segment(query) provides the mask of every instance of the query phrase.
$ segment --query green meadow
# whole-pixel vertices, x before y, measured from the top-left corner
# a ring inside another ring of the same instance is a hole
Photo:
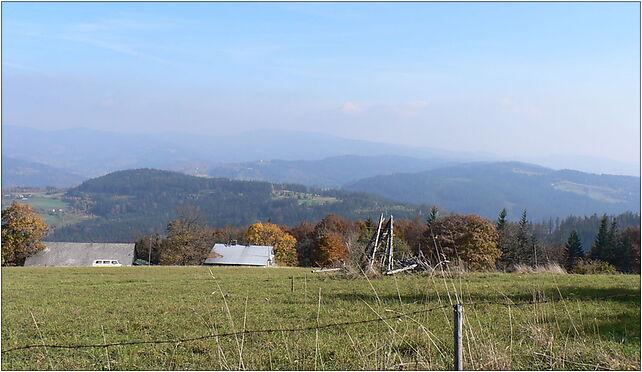
[[[640,369],[640,277],[631,275],[583,275],[468,273],[448,275],[437,272],[372,278],[349,278],[337,273],[311,273],[309,269],[208,267],[49,268],[2,268],[2,369],[11,370],[236,370],[240,369],[259,370],[414,370],[453,369],[452,303],[464,303],[464,365],[465,369],[540,370]],[[127,345],[104,348],[59,349],[50,347],[8,351],[13,348],[28,345],[82,345],[144,341],[150,340],[176,340],[168,343]],[[373,322],[296,331],[288,330],[365,320]],[[277,331],[215,337],[220,334],[268,329]],[[195,341],[175,341],[208,335],[212,337]]]

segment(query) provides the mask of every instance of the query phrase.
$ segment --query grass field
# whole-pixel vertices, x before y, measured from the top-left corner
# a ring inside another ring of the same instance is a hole
[[[2,209],[9,207],[12,201],[16,201],[22,204],[29,205],[38,215],[42,217],[44,223],[50,227],[61,227],[77,223],[92,217],[81,213],[72,209],[69,203],[62,199],[63,193],[50,194],[43,192],[30,192],[33,196],[24,200],[20,199],[2,198]],[[62,209],[62,212],[53,212],[52,209]]]
[[[452,369],[452,310],[449,305],[458,294],[464,303],[464,368],[469,369],[617,369],[640,370],[640,277],[624,275],[530,275],[482,273],[466,274],[451,278],[421,274],[370,279],[348,279],[333,274],[312,274],[306,269],[211,268],[205,267],[126,267],[122,268],[2,268],[2,350],[32,344],[97,344],[132,341],[180,339],[245,330],[284,329],[390,317],[421,310],[438,309],[382,321],[296,332],[258,333],[179,343],[134,345],[89,349],[32,349],[3,353],[2,369],[155,369],[247,369],[346,370],[413,369]],[[534,301],[553,301],[546,303],[506,306],[508,302]]]
[[[14,200],[22,204],[30,205],[33,209],[45,210],[49,209],[65,209],[69,207],[69,204],[59,198],[63,195],[61,194],[55,194],[49,195],[43,192],[30,192],[33,196],[24,200],[20,199],[4,198],[2,200],[2,204],[3,208],[9,206]]]

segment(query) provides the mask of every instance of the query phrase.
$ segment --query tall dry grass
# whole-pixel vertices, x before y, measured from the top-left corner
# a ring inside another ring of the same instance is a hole
[[[546,263],[548,264],[535,266],[535,267],[527,265],[516,265],[512,272],[519,274],[567,274],[566,270],[563,267],[556,263]]]

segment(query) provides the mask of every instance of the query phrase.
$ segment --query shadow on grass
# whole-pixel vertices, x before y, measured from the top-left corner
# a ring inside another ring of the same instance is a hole
[[[550,303],[561,302],[560,293],[563,297],[563,301],[570,305],[580,300],[585,311],[598,313],[597,317],[591,316],[578,323],[571,324],[567,317],[557,318],[544,316],[545,322],[550,323],[560,323],[569,328],[577,327],[581,334],[590,335],[594,334],[617,343],[635,344],[640,342],[640,290],[624,287],[601,288],[573,286],[560,286],[556,288],[548,288],[542,293],[538,293],[538,298],[533,298],[533,293],[524,293],[505,297],[499,294],[473,294],[464,296],[464,306],[468,303],[486,303],[490,302],[498,304],[517,303],[522,303],[544,299]],[[375,303],[379,301],[388,306],[398,304],[400,300],[405,304],[413,303],[429,305],[448,304],[448,297],[441,293],[441,303],[434,293],[429,296],[419,294],[415,295],[381,294],[377,296],[372,293],[364,294],[336,293],[326,295],[347,302],[362,302]],[[608,304],[619,304],[614,308],[610,308],[607,316],[599,316],[603,305],[608,307]],[[577,315],[571,309],[571,316]]]
[[[640,344],[640,313],[639,312],[621,312],[614,316],[612,315],[607,318],[603,317],[592,322],[587,320],[581,324],[581,330],[587,334],[599,334],[602,338],[610,340],[614,342],[630,344],[631,343]]]
[[[463,294],[463,303],[494,303],[501,304],[535,302],[543,300],[554,302],[563,300],[568,301],[603,302],[617,302],[639,307],[640,303],[640,290],[624,287],[599,288],[572,286],[561,286],[557,288],[548,288],[539,293],[526,293],[509,295],[505,297],[498,293],[486,294]],[[370,303],[380,301],[387,303],[398,303],[401,299],[402,303],[434,303],[438,301],[437,294],[424,294],[402,295],[395,293],[388,293],[375,295],[374,293],[361,294],[349,293],[331,293],[326,296],[349,302],[360,302],[365,301]],[[440,292],[441,303],[448,303],[448,296]],[[454,293],[450,295],[454,298]]]

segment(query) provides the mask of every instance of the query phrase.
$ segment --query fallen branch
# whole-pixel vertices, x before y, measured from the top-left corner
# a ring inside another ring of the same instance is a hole
[[[343,268],[326,268],[322,269],[312,270],[312,273],[329,272],[336,271],[340,271],[345,269]]]
[[[412,265],[402,268],[389,271],[384,274],[389,275],[391,275],[397,273],[403,272],[409,270],[411,270],[417,267],[419,265],[415,264],[412,264]]]

